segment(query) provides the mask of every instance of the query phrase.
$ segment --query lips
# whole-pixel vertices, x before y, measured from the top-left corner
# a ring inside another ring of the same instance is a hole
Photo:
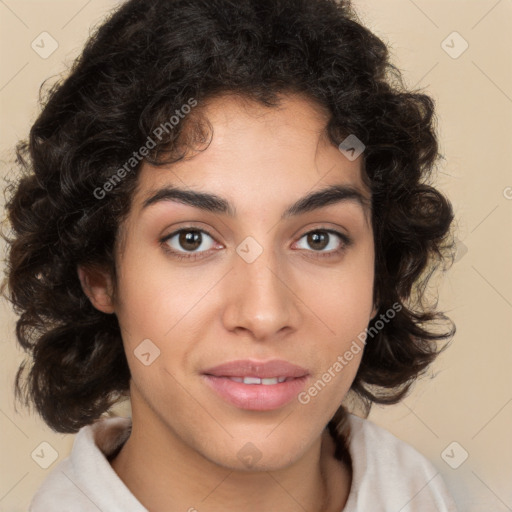
[[[265,362],[246,360],[241,360],[227,363],[207,369],[202,373],[205,384],[224,400],[241,409],[267,411],[279,408],[291,402],[304,387],[309,375],[308,370],[283,360],[276,360]]]
[[[299,366],[288,362],[284,360],[272,360],[267,362],[263,362],[251,360],[237,360],[216,366],[203,371],[203,374],[218,377],[231,377],[240,378],[251,377],[261,379],[284,378],[286,379],[303,377],[309,374],[308,370]]]

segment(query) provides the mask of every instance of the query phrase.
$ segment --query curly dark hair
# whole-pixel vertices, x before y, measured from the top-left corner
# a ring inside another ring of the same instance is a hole
[[[271,108],[279,105],[283,94],[302,94],[331,113],[325,129],[331,142],[337,146],[351,133],[366,145],[363,155],[363,179],[372,192],[372,220],[375,248],[374,300],[381,314],[397,303],[401,305],[392,321],[386,323],[367,345],[352,389],[368,408],[373,403],[397,403],[443,348],[456,331],[452,321],[426,300],[426,284],[454,245],[449,231],[454,217],[450,202],[429,183],[439,154],[435,128],[434,100],[423,92],[406,90],[399,69],[391,63],[386,44],[361,24],[348,0],[132,0],[121,5],[92,35],[67,76],[51,87],[42,101],[42,111],[30,130],[29,139],[18,142],[16,163],[22,174],[8,188],[7,214],[11,227],[6,273],[7,295],[19,317],[16,328],[17,341],[32,356],[19,367],[15,383],[16,398],[34,406],[47,424],[57,432],[72,433],[93,422],[128,394],[130,374],[116,317],[96,310],[83,292],[76,267],[107,268],[115,280],[114,254],[119,240],[119,228],[128,213],[142,161],[99,200],[97,192],[153,133],[193,97],[199,105],[223,93],[237,94]],[[159,166],[184,159],[189,149],[207,141],[209,132],[195,111],[173,130],[167,130],[143,160]],[[343,453],[342,428],[347,416],[342,406],[328,425]],[[433,327],[439,320],[450,325],[441,333]],[[368,327],[379,321],[378,313]]]

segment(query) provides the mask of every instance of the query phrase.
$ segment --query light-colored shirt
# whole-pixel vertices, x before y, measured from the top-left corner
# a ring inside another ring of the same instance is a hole
[[[422,455],[411,446],[397,438],[389,432],[370,421],[349,415],[351,434],[349,448],[352,459],[352,482],[348,500],[342,512],[458,512],[438,470]],[[131,418],[112,417],[102,419],[81,429],[76,435],[70,456],[61,461],[51,472],[43,482],[32,499],[29,512],[149,512],[146,508],[138,501],[114,470],[107,458],[127,440],[130,434]]]

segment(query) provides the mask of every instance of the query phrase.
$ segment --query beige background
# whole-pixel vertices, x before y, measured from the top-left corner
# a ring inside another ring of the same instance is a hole
[[[418,449],[434,463],[454,495],[461,512],[493,512],[512,511],[512,333],[512,171],[512,0],[353,0],[362,20],[391,46],[394,61],[403,70],[409,87],[423,87],[437,101],[441,150],[447,159],[440,164],[439,185],[452,200],[458,220],[459,258],[440,285],[440,305],[456,322],[458,331],[450,349],[435,363],[433,379],[424,379],[416,385],[412,394],[401,405],[374,408],[369,417]],[[1,0],[0,5],[0,155],[2,176],[9,172],[15,142],[26,135],[37,112],[38,88],[44,79],[62,73],[78,53],[92,26],[100,22],[106,13],[118,3],[113,0],[79,0],[53,1]],[[37,418],[22,410],[14,412],[12,388],[14,373],[24,355],[17,349],[13,333],[15,318],[7,303],[0,301],[0,433],[0,512],[26,511],[32,495],[48,473],[71,449],[73,436],[54,434]],[[47,470],[40,467],[30,456],[45,441],[58,452],[58,458]],[[30,47],[45,30],[59,43],[56,51],[45,60]],[[457,52],[462,48],[463,39],[470,45],[457,59],[445,52]],[[469,457],[455,470],[442,459],[442,452],[453,467],[461,462],[466,451]]]

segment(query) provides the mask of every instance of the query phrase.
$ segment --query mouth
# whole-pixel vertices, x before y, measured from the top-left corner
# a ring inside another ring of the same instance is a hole
[[[284,406],[296,397],[304,387],[309,375],[308,371],[301,367],[282,360],[275,360],[267,362],[262,362],[251,360],[243,360],[223,364],[207,370],[202,374],[204,381],[216,395],[232,405],[242,409],[264,411],[273,410]]]
[[[260,384],[265,385],[273,385],[294,379],[294,377],[289,377],[281,376],[283,377],[264,378],[260,378],[251,376],[247,377],[232,377],[222,376],[236,382],[237,382],[249,385],[256,385]]]

